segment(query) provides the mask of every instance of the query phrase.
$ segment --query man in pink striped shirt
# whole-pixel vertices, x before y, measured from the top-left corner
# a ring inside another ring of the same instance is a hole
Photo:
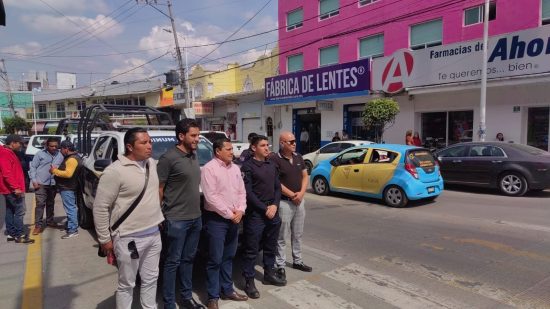
[[[246,191],[239,167],[232,163],[233,155],[233,148],[229,139],[223,138],[215,141],[213,145],[215,157],[203,167],[201,175],[201,186],[205,201],[205,213],[203,217],[205,221],[205,229],[208,240],[209,254],[207,264],[207,276],[208,308],[218,309],[218,298],[245,301],[249,297],[237,293],[233,288],[232,273],[232,263],[236,252],[238,241],[238,226],[244,214],[246,207]]]

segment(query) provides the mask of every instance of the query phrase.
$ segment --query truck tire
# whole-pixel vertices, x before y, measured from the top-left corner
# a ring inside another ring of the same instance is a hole
[[[81,192],[77,190],[76,195],[77,204],[78,212],[78,223],[81,228],[86,229],[91,229],[94,227],[92,210],[85,205],[83,197]]]

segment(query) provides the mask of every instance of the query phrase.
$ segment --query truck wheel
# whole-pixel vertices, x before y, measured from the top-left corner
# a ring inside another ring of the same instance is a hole
[[[81,228],[86,229],[90,229],[94,227],[92,210],[85,205],[83,197],[81,192],[77,191],[76,194],[77,205],[78,211],[78,223]]]

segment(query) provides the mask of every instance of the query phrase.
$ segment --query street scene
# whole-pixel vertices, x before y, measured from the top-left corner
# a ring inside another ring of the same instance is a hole
[[[142,0],[52,0],[24,1],[0,0],[0,219],[0,308],[192,308],[196,309],[321,308],[550,308],[550,247],[547,240],[550,235],[550,105],[546,91],[550,83],[550,0],[422,0],[260,0],[204,1]]]

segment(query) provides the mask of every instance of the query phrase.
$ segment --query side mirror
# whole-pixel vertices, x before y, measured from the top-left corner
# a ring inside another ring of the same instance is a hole
[[[331,165],[335,167],[339,165],[339,161],[338,158],[334,158],[336,159],[332,159],[330,162]]]
[[[101,172],[105,170],[112,162],[112,160],[110,159],[99,159],[101,160],[96,160],[94,164],[94,169]]]

